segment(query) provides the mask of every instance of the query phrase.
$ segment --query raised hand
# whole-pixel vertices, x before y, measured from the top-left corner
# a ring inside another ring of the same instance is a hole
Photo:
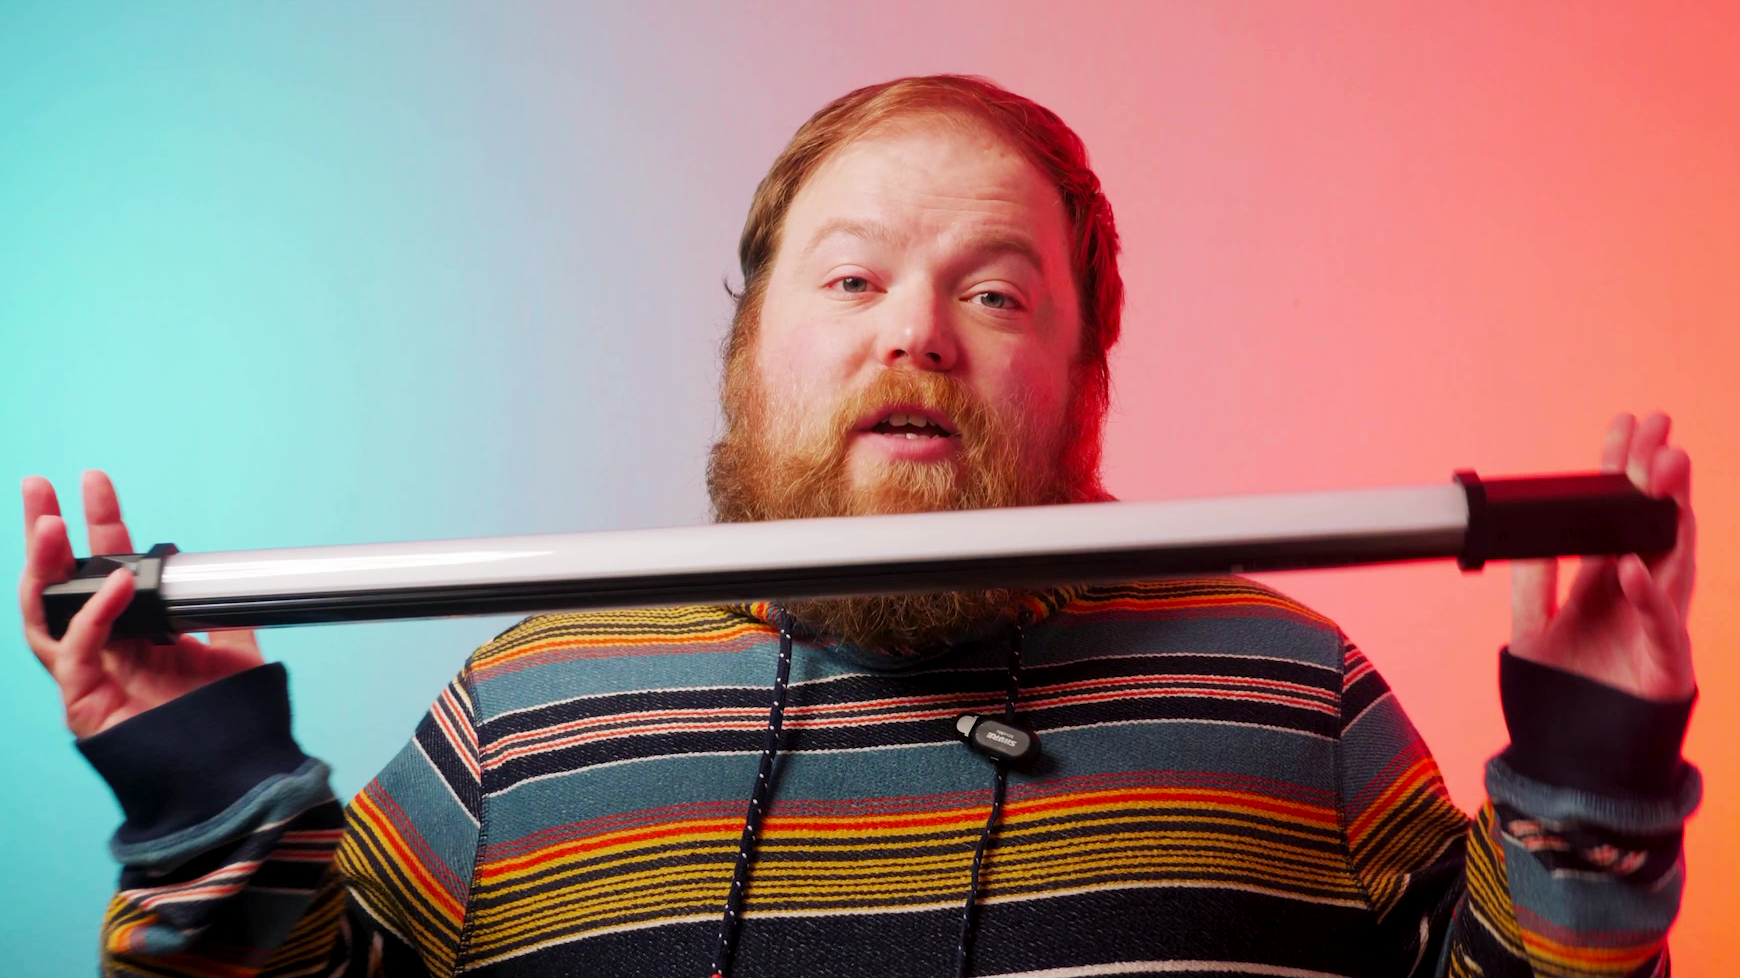
[[[1695,523],[1690,503],[1691,462],[1685,451],[1667,444],[1671,421],[1665,414],[1653,413],[1639,422],[1627,413],[1616,418],[1609,429],[1601,458],[1602,471],[1628,473],[1633,483],[1649,495],[1674,497],[1681,510],[1676,547],[1663,555],[1583,558],[1563,608],[1556,607],[1558,560],[1512,562],[1512,654],[1581,675],[1651,701],[1681,701],[1693,694],[1695,683],[1686,620],[1694,577]]]
[[[27,643],[61,689],[68,728],[78,737],[87,737],[213,681],[262,663],[253,631],[219,632],[209,644],[189,635],[179,636],[173,645],[158,646],[144,640],[110,640],[111,626],[133,596],[133,577],[127,570],[114,571],[71,621],[63,639],[50,637],[40,601],[43,587],[69,579],[75,558],[52,484],[34,475],[22,483],[27,557],[20,584],[20,601]],[[81,481],[91,554],[132,554],[133,550],[112,483],[102,471],[86,471]]]

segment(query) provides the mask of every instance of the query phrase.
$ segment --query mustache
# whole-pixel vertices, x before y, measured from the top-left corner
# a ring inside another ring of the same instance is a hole
[[[827,432],[840,448],[856,432],[863,418],[896,405],[914,407],[947,420],[951,430],[968,450],[980,445],[997,423],[997,416],[990,406],[961,382],[946,374],[905,370],[882,370],[867,384],[841,398],[828,423]]]
[[[1033,416],[1024,389],[991,400],[951,373],[899,366],[872,371],[857,387],[840,387],[829,404],[771,390],[751,363],[740,361],[728,364],[722,387],[723,430],[708,456],[707,485],[715,520],[729,522],[1049,504],[1080,496],[1060,464],[1059,417]],[[845,474],[866,420],[891,410],[927,412],[944,420],[957,440],[949,462],[871,458],[857,480]]]

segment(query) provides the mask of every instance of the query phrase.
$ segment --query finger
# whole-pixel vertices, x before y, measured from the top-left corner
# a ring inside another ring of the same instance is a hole
[[[1690,650],[1683,619],[1675,608],[1670,597],[1651,576],[1643,560],[1634,554],[1621,558],[1618,569],[1619,585],[1627,600],[1636,610],[1650,650],[1650,655],[1657,677],[1648,687],[1639,691],[1647,698],[1659,700],[1680,699],[1690,695],[1694,687]]]
[[[263,662],[263,656],[260,650],[255,630],[251,629],[211,631],[204,636],[205,642],[192,635],[183,635],[178,638],[183,651],[190,651],[194,654],[227,653],[255,663]]]
[[[48,584],[66,580],[70,574],[73,558],[63,519],[57,515],[44,515],[38,519],[35,528],[27,537],[25,569],[20,579],[20,608],[27,640],[40,659],[48,654],[46,646],[54,641],[48,633],[41,598],[42,589]]]
[[[35,529],[27,546],[26,572],[36,578],[43,585],[62,582],[69,578],[75,566],[73,554],[64,519],[56,515],[44,515],[38,519]]]
[[[1614,418],[1610,424],[1603,445],[1601,463],[1601,471],[1609,473],[1618,473],[1624,470],[1628,450],[1636,424],[1635,418],[1630,413],[1622,413]]]
[[[133,552],[129,533],[122,519],[117,495],[108,476],[99,470],[87,470],[82,477],[83,502],[92,555],[129,554]]]
[[[1542,560],[1514,560],[1510,562],[1512,622],[1512,643],[1513,647],[1539,634],[1545,630],[1556,611],[1557,597],[1558,561],[1555,557]]]
[[[1653,412],[1639,422],[1634,432],[1628,449],[1625,470],[1633,483],[1640,491],[1648,492],[1651,483],[1650,472],[1652,461],[1658,449],[1667,442],[1671,421],[1665,413]]]
[[[1646,491],[1650,495],[1660,497],[1672,497],[1683,510],[1690,507],[1691,473],[1691,463],[1688,454],[1682,449],[1664,444],[1657,449],[1650,465],[1651,478]]]
[[[1594,554],[1580,556],[1578,570],[1572,581],[1568,602],[1581,603],[1589,600],[1598,593],[1603,584],[1610,580],[1615,564],[1615,556]]]
[[[72,618],[62,641],[55,671],[64,691],[70,692],[80,684],[76,681],[80,672],[96,667],[101,650],[108,642],[114,621],[128,605],[134,593],[134,581],[132,572],[121,568],[108,575],[98,589]]]
[[[41,515],[61,515],[57,497],[52,485],[46,478],[32,475],[24,478],[21,488],[23,503],[25,530],[27,540]]]
[[[1651,572],[1673,601],[1683,618],[1687,614],[1695,573],[1696,522],[1690,502],[1691,462],[1685,450],[1671,446],[1662,446],[1657,452],[1652,468],[1651,495],[1672,497],[1680,508],[1675,547],[1651,567]]]
[[[252,629],[239,629],[212,634],[211,638],[219,640],[225,646],[250,652],[257,657],[261,655],[256,631]]]

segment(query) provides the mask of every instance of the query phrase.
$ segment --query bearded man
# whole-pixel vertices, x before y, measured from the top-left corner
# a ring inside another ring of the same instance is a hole
[[[1683,620],[1693,575],[1688,458],[1667,443],[1667,419],[1625,417],[1610,432],[1602,464],[1682,503],[1684,533],[1669,556],[1588,560],[1562,612],[1546,566],[1518,574],[1512,647],[1501,656],[1502,692],[1514,743],[1488,769],[1490,800],[1472,821],[1451,804],[1428,752],[1376,672],[1332,622],[1264,587],[1229,576],[1023,592],[998,590],[531,617],[475,653],[400,755],[341,813],[321,766],[290,740],[283,668],[261,665],[250,636],[181,641],[169,650],[108,641],[108,626],[132,590],[126,573],[109,580],[58,643],[45,634],[36,600],[72,556],[47,482],[26,483],[29,555],[22,595],[31,644],[63,687],[70,728],[122,801],[122,886],[103,927],[108,974],[487,975],[1634,975],[1666,972],[1665,936],[1680,894],[1680,825],[1698,801],[1699,777],[1678,755],[1694,686]],[[744,283],[724,357],[724,431],[707,470],[717,518],[733,521],[1099,501],[1100,440],[1122,297],[1113,217],[1077,137],[1050,111],[979,79],[940,75],[871,86],[834,101],[801,128],[756,192],[740,247]],[[957,740],[961,717],[999,717],[1044,736],[1044,754],[1024,767],[975,755]],[[92,473],[85,486],[94,552],[131,551],[108,480]]]

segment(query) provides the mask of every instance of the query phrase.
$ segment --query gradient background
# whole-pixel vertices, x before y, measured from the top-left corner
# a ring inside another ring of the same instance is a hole
[[[1692,622],[1703,690],[1686,751],[1706,772],[1707,799],[1687,831],[1691,883],[1673,942],[1680,974],[1717,974],[1740,906],[1740,611],[1740,79],[1740,4],[1462,4],[1436,12],[1401,3],[977,4],[932,3],[513,7],[282,5],[0,5],[0,475],[45,474],[74,495],[82,467],[112,472],[140,545],[169,540],[191,551],[651,526],[704,521],[703,458],[715,428],[715,382],[737,234],[754,184],[795,127],[827,100],[861,84],[933,70],[982,73],[1057,110],[1085,137],[1121,222],[1130,298],[1109,439],[1108,486],[1130,499],[1437,481],[1467,465],[1492,475],[1592,467],[1612,412],[1666,408],[1695,462],[1703,571]],[[0,956],[18,976],[90,973],[98,918],[115,876],[104,849],[118,810],[64,733],[54,688],[23,646],[9,602],[0,633]],[[1493,660],[1509,629],[1504,570],[1468,577],[1446,564],[1270,577],[1339,621],[1383,669],[1434,749],[1460,805],[1479,804],[1481,762],[1504,743]],[[290,664],[301,742],[334,765],[339,793],[352,794],[393,754],[446,678],[506,620],[479,619],[269,631],[265,650]],[[0,565],[21,566],[17,516],[0,538]]]

